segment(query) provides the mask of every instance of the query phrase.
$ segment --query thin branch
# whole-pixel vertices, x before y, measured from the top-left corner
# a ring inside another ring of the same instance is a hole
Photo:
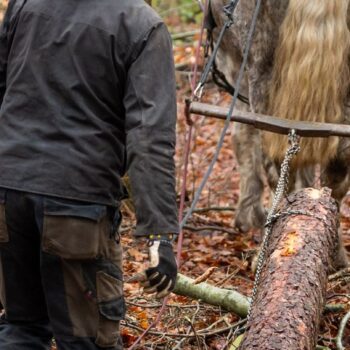
[[[198,208],[194,210],[194,213],[205,213],[211,211],[236,211],[236,208],[232,207],[207,207],[205,208]]]
[[[203,336],[204,337],[208,337],[219,334],[224,333],[231,330],[233,328],[238,327],[246,322],[246,318],[234,324],[227,327],[222,328],[213,330],[214,331],[207,331],[207,329],[204,329],[197,331],[197,335]],[[197,336],[194,334],[166,333],[149,330],[147,333],[151,335],[162,336],[167,337],[184,338],[182,337],[189,338],[193,338]],[[144,332],[145,330],[144,329],[124,320],[121,325],[134,329],[140,332]]]
[[[163,305],[161,303],[153,304],[149,304],[137,303],[129,301],[126,300],[126,304],[142,308],[159,308]],[[169,304],[166,306],[170,307],[183,309],[192,308],[197,308],[197,304],[195,305],[190,304],[190,305],[173,304]]]
[[[169,297],[168,295],[163,301],[162,307],[161,308],[159,312],[157,317],[153,323],[145,330],[141,328],[141,329],[143,332],[140,336],[133,344],[130,348],[129,346],[129,350],[132,350],[136,348],[136,347],[149,332],[150,334],[150,330],[154,327],[159,323],[162,316],[166,308]]]
[[[236,235],[237,233],[236,231],[232,230],[219,226],[206,226],[196,227],[188,225],[185,225],[183,228],[188,230],[196,232],[205,231],[221,231],[227,233],[231,235]]]
[[[196,341],[197,341],[198,349],[201,349],[200,343],[199,336],[197,333],[195,328],[193,324],[193,320],[192,320],[187,317],[184,318],[189,322],[189,323],[194,335],[195,335]]]
[[[350,319],[350,310],[344,317],[341,322],[340,325],[337,337],[336,336],[336,341],[337,349],[340,350],[345,350],[345,347],[343,347],[342,342],[342,340],[345,328],[347,323]]]
[[[332,281],[343,278],[344,277],[350,275],[350,267],[346,268],[337,272],[337,273],[330,275],[328,279],[330,281]]]
[[[217,283],[217,286],[221,286],[226,282],[232,278],[233,276],[237,275],[237,274],[240,270],[240,268],[235,269],[231,274],[230,274],[226,277]]]
[[[347,309],[347,305],[345,304],[329,304],[325,306],[324,311],[326,313],[332,313],[343,312]]]

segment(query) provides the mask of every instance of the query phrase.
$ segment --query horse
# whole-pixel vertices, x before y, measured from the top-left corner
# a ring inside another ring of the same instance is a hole
[[[249,98],[249,107],[241,103],[239,107],[256,113],[303,121],[338,123],[350,124],[349,65],[350,42],[349,19],[349,0],[262,0],[261,7],[240,92]],[[262,203],[262,196],[264,188],[263,173],[264,169],[270,189],[275,189],[279,175],[279,169],[288,144],[287,137],[267,132],[261,132],[248,125],[234,123],[233,144],[240,171],[240,197],[235,219],[235,226],[242,231],[246,231],[253,227],[262,228],[266,217],[266,212]],[[350,184],[350,140],[346,138],[331,137],[327,139],[317,138],[301,138],[301,150],[293,162],[290,174],[289,191],[313,185],[315,166],[319,165],[321,172],[320,180],[322,185],[332,189],[332,195],[339,204],[347,192]],[[233,15],[233,24],[226,32],[220,45],[216,59],[216,66],[231,84],[235,82],[241,63],[255,6],[257,0],[239,0]],[[223,9],[229,0],[209,0],[208,16],[212,25],[211,31],[214,43],[227,19]],[[349,265],[339,229],[339,251],[337,261],[338,268]]]

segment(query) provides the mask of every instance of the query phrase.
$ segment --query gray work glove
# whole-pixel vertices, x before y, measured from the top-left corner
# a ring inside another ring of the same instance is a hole
[[[144,289],[144,293],[156,293],[156,298],[164,298],[174,289],[177,275],[177,265],[171,242],[166,240],[156,240],[149,240],[149,251],[150,267],[144,271],[136,275],[129,280],[129,282],[140,282],[140,284]]]

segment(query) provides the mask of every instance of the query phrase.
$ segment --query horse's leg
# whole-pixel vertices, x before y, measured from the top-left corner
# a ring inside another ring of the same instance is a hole
[[[326,186],[332,189],[332,195],[337,201],[340,209],[341,202],[343,198],[346,194],[349,188],[350,182],[349,172],[350,172],[350,139],[342,139],[339,146],[337,158],[331,161],[322,172],[321,177],[321,182],[322,186]],[[345,267],[349,265],[349,261],[346,250],[344,246],[341,227],[339,227],[338,232],[338,248],[337,255],[335,261],[335,266],[337,269]]]
[[[261,175],[262,171],[260,139],[259,132],[251,126],[243,124],[235,123],[233,141],[234,149],[239,166],[240,178],[240,195],[235,218],[235,225],[240,231],[244,232],[248,231],[251,227],[259,228],[263,226],[265,218],[265,212],[261,202],[261,198],[264,187]]]
[[[251,48],[246,73],[247,80],[242,81],[241,93],[249,95],[251,111],[259,113],[266,113],[266,107],[268,92],[268,83],[270,79],[274,50],[277,44],[279,24],[282,20],[284,12],[287,6],[287,1],[267,1],[262,3]],[[259,132],[255,130],[250,126],[235,124],[234,147],[240,169],[240,197],[234,225],[244,232],[252,227],[261,228],[264,222],[265,214],[261,201],[263,191],[261,145]],[[235,24],[227,31],[221,44],[217,59],[217,65],[231,82],[235,82],[243,57],[253,13],[256,5],[255,0],[245,0],[238,3],[235,14]],[[213,18],[218,27],[214,31],[214,38],[218,37],[218,28],[222,28],[227,18],[222,8],[227,2],[223,0],[212,0],[210,4]]]
[[[251,126],[234,122],[233,131],[233,147],[239,167],[240,178],[239,197],[234,224],[241,232],[245,232],[252,228],[261,228],[265,219],[265,213],[261,201],[263,190],[260,136],[258,131]],[[228,39],[231,37],[225,37],[218,52],[216,60],[217,65],[230,83],[234,85],[237,79],[239,69],[242,61],[242,57],[238,48],[232,49],[232,44]],[[248,96],[248,82],[246,74],[241,82],[240,91],[241,94]],[[246,111],[250,110],[249,106],[237,100],[237,108]],[[233,30],[231,39],[235,37],[236,33]]]

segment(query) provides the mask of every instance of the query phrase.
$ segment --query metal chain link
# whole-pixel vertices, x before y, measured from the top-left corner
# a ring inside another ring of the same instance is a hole
[[[263,240],[259,254],[252,295],[251,298],[247,317],[248,321],[251,315],[252,307],[256,297],[258,289],[258,285],[260,280],[262,270],[265,262],[265,258],[268,244],[272,231],[273,225],[278,215],[277,211],[279,204],[284,196],[286,195],[288,188],[289,181],[290,163],[293,157],[298,153],[300,149],[299,142],[300,138],[293,129],[289,132],[288,138],[290,146],[286,152],[285,157],[282,163],[281,168],[280,174],[277,186],[272,205],[267,217],[265,227],[265,232]]]

